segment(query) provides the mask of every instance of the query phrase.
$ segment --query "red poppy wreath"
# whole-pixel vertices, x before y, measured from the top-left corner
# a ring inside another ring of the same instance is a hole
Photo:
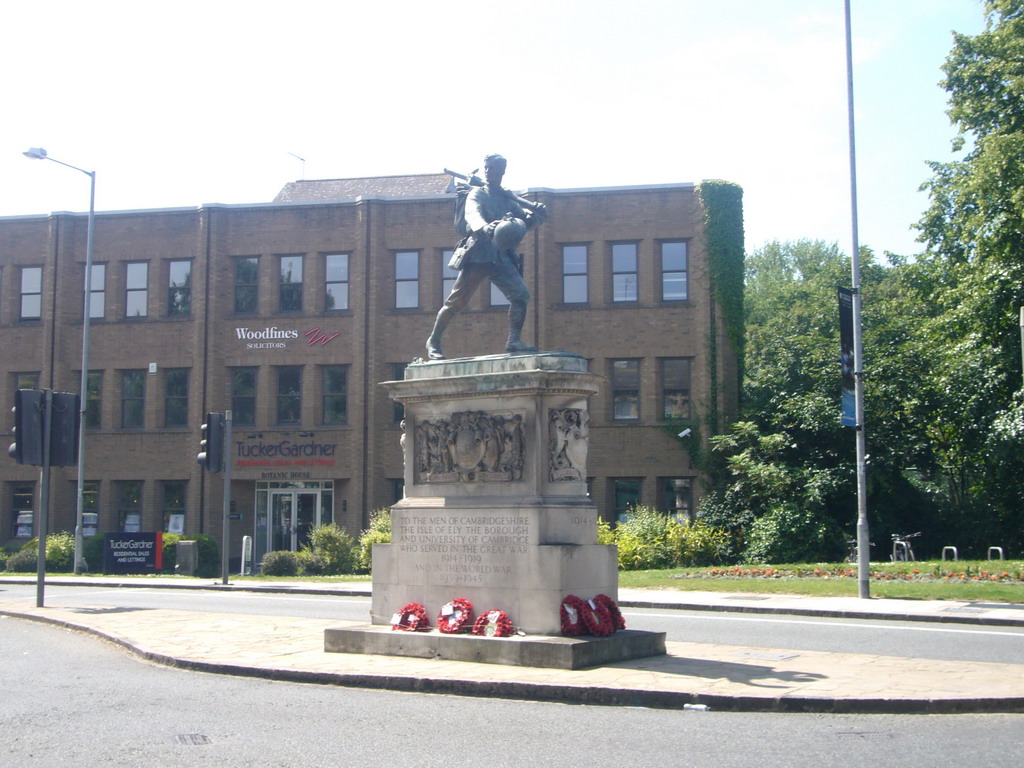
[[[424,607],[418,603],[413,602],[406,605],[397,613],[391,619],[392,630],[407,631],[427,631],[430,629],[429,620]]]
[[[594,598],[594,602],[603,605],[609,613],[612,619],[615,631],[621,630],[626,628],[625,621],[615,601],[605,594],[599,594]]]
[[[437,619],[437,625],[440,633],[453,634],[471,630],[473,619],[473,607],[471,602],[464,598],[456,598],[442,607]]]
[[[512,635],[514,631],[511,621],[505,612],[501,610],[493,609],[481,614],[476,620],[471,631],[475,635],[494,637],[508,637]]]
[[[612,634],[616,629],[614,621],[607,607],[600,601],[593,599],[585,602],[581,615],[588,633],[596,637],[603,637]]]
[[[562,634],[568,636],[577,636],[581,635],[586,631],[586,627],[583,622],[583,611],[589,607],[584,601],[575,595],[568,595],[562,602],[560,607],[561,627]]]

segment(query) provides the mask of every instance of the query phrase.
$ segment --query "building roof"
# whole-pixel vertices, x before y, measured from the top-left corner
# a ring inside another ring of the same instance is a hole
[[[353,199],[363,196],[379,196],[392,197],[430,195],[454,192],[454,179],[445,173],[435,174],[403,175],[343,179],[305,180],[290,182],[283,187],[273,202],[302,202]]]

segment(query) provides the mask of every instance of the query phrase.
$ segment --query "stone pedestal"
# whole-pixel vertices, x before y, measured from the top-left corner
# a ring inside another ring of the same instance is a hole
[[[477,612],[503,609],[517,627],[529,634],[560,635],[560,604],[568,593],[587,599],[603,593],[617,600],[617,554],[615,548],[596,544],[597,511],[587,494],[588,397],[597,392],[601,377],[587,372],[585,358],[567,353],[539,353],[412,363],[404,380],[384,383],[392,397],[404,405],[405,498],[392,508],[392,543],[373,547],[373,623],[385,624],[408,602],[423,604],[433,624],[441,607],[458,596],[471,600]]]

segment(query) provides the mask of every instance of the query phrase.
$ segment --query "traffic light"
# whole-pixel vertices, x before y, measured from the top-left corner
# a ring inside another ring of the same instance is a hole
[[[213,472],[221,472],[223,468],[224,430],[224,414],[211,412],[206,414],[206,422],[201,426],[202,436],[200,444],[200,452],[197,456],[197,462],[207,470]]]
[[[44,390],[20,389],[15,392],[14,421],[15,442],[9,447],[9,453],[18,464],[43,465],[43,412],[45,408],[45,394]]]
[[[63,392],[53,392],[52,396],[50,442],[50,466],[76,466],[78,456],[80,425],[80,395]]]

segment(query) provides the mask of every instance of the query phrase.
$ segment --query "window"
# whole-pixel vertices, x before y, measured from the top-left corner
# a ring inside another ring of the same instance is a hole
[[[134,262],[126,264],[126,278],[125,317],[145,317],[148,313],[148,264],[144,262]]]
[[[640,478],[612,478],[612,499],[615,518],[618,523],[622,523],[626,521],[630,510],[639,505],[641,500],[641,486],[642,482]]]
[[[448,266],[449,263],[454,253],[454,249],[444,249],[442,252],[441,271],[442,277],[442,302],[450,294],[459,275],[459,271]]]
[[[281,366],[276,369],[277,375],[277,424],[301,424],[301,384],[302,366]]]
[[[490,283],[490,287],[489,296],[490,306],[508,306],[510,303],[500,290],[494,283]]]
[[[688,296],[688,280],[687,243],[683,241],[665,242],[661,244],[662,294],[662,300],[667,301],[686,300]]]
[[[106,264],[93,264],[92,266],[89,290],[89,315],[91,319],[103,319],[105,316],[105,288],[106,268]]]
[[[326,292],[325,311],[337,311],[349,309],[349,254],[327,254],[325,258],[325,284]]]
[[[392,505],[397,503],[405,497],[404,478],[394,478],[387,480],[390,488],[391,500]]]
[[[397,251],[395,255],[395,308],[414,308],[419,306],[419,251]]]
[[[612,302],[634,302],[638,301],[637,282],[637,245],[633,243],[624,243],[622,244],[613,244],[611,248],[612,272]]]
[[[396,381],[404,380],[405,370],[408,364],[406,363],[391,363],[391,380]],[[405,411],[404,404],[396,400],[393,403],[393,411],[392,418],[394,424],[400,424],[405,417]]]
[[[121,428],[142,428],[144,424],[144,416],[145,370],[124,370],[122,374],[122,393]]]
[[[191,272],[192,262],[188,260],[169,261],[168,298],[168,315],[174,316],[187,315],[191,314]]]
[[[119,530],[123,532],[140,532],[142,528],[142,491],[143,485],[142,481],[121,481],[116,483]]]
[[[87,377],[87,390],[85,398],[86,424],[86,428],[99,428],[101,425],[101,402],[102,380],[102,371],[90,371]]]
[[[82,490],[83,526],[82,535],[86,538],[96,535],[99,531],[99,481],[84,481]]]
[[[322,367],[323,375],[322,380],[323,424],[344,424],[347,420],[347,365],[331,365]]]
[[[42,274],[42,267],[22,267],[21,272],[21,291],[20,320],[37,320],[41,318]]]
[[[169,368],[164,370],[165,392],[165,427],[179,427],[188,425],[189,368]]]
[[[37,389],[39,382],[39,372],[28,372],[24,373],[15,373],[15,389]]]
[[[20,482],[12,484],[12,516],[11,520],[12,528],[12,535],[17,538],[31,538],[34,533],[34,483],[29,483]]]
[[[183,481],[163,481],[162,486],[162,530],[168,533],[185,534],[186,493],[187,483]]]
[[[279,256],[279,311],[284,312],[298,312],[302,310],[303,298],[303,257],[299,255]]]
[[[611,360],[612,418],[616,420],[635,420],[639,418],[640,361],[632,359]]]
[[[680,522],[685,524],[692,519],[693,509],[693,478],[685,477],[668,477],[659,479],[659,490],[658,509],[675,517]]]
[[[563,303],[586,303],[588,299],[587,252],[587,245],[565,245],[563,249],[562,260],[563,270]]]
[[[668,420],[690,420],[690,376],[691,360],[687,358],[663,358],[661,362],[662,418]]]
[[[240,314],[249,314],[258,312],[258,287],[259,265],[258,257],[243,257],[235,260],[234,299],[234,312]]]
[[[256,410],[256,387],[257,367],[245,367],[231,369],[230,385],[231,389],[232,419],[234,424],[245,425],[254,425]]]

